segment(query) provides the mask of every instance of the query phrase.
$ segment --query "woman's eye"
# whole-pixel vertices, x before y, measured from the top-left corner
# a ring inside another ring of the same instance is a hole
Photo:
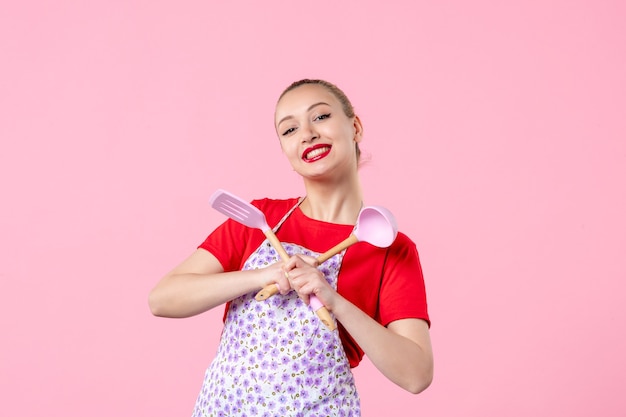
[[[286,136],[293,132],[294,130],[295,132],[295,128],[291,127],[293,128],[289,128],[282,133],[282,136]]]
[[[313,120],[322,120],[330,118],[331,114],[329,112],[328,114],[323,114],[318,116]]]

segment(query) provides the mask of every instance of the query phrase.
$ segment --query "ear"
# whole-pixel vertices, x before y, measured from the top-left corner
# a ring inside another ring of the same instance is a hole
[[[355,130],[355,132],[354,141],[358,143],[362,140],[363,134],[363,126],[359,117],[355,115],[354,118],[353,126]]]

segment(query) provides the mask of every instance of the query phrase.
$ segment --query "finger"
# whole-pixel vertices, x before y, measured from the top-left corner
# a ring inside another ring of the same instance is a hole
[[[301,276],[300,270],[296,269],[292,269],[292,270],[288,272],[288,278],[287,278],[289,283],[290,289],[293,289],[297,291],[302,284],[299,279]]]
[[[283,296],[291,291],[291,278],[289,272],[282,267],[282,273],[278,274],[275,280],[275,283],[278,288],[278,290]]]
[[[307,305],[311,304],[310,303],[310,296],[307,294],[303,294],[299,293],[299,298]]]
[[[288,261],[284,263],[283,268],[287,272],[293,269],[298,267],[298,263],[302,260],[296,255],[293,255]]]
[[[315,267],[319,266],[319,262],[316,257],[309,256],[307,255],[299,255],[302,261],[303,261],[308,265]]]

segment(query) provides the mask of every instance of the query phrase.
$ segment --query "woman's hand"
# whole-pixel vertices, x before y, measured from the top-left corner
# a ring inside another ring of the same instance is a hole
[[[260,272],[259,277],[259,287],[264,288],[275,285],[278,287],[279,292],[283,295],[289,293],[292,289],[289,283],[284,262],[278,260],[277,262],[256,270]],[[274,292],[270,293],[274,295]]]
[[[325,306],[331,311],[329,304],[333,299],[336,292],[327,281],[324,275],[317,267],[319,264],[316,258],[309,256],[299,254],[291,257],[290,260],[283,265],[284,270],[286,273],[284,279],[280,282],[281,293],[285,294],[291,289],[295,290],[300,298],[307,304],[309,304],[309,299],[312,294],[316,295]],[[288,289],[284,291],[282,285],[288,285]]]

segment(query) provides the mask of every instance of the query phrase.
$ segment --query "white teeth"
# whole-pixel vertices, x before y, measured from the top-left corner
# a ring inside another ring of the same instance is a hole
[[[331,148],[327,147],[324,147],[322,148],[318,148],[306,154],[305,158],[308,159],[312,159],[326,152]]]

